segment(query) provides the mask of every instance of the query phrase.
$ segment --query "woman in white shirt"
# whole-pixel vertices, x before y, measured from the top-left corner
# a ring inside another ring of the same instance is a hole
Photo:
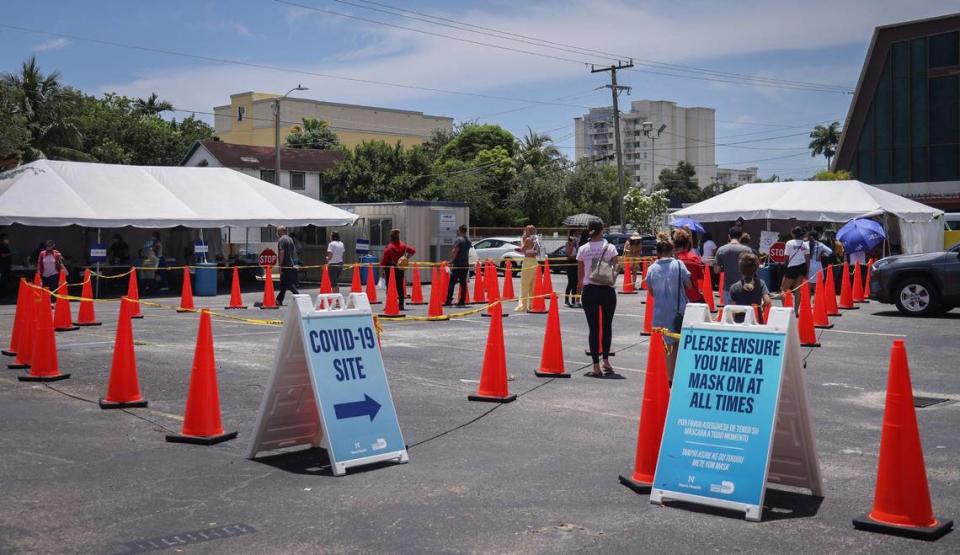
[[[345,248],[341,240],[338,232],[331,233],[331,240],[328,244],[327,249],[327,258],[328,268],[332,286],[335,291],[339,291],[339,281],[343,266]]]
[[[588,235],[590,240],[579,248],[576,256],[578,263],[578,288],[581,292],[581,301],[589,329],[589,349],[593,364],[592,372],[587,375],[595,378],[614,374],[613,368],[609,361],[612,335],[612,324],[617,302],[617,295],[613,285],[594,283],[590,276],[596,260],[615,264],[618,253],[616,248],[603,238],[603,222],[593,219],[588,226]],[[598,345],[602,319],[602,344],[598,350]],[[602,357],[602,373],[600,362]]]
[[[801,227],[794,227],[791,232],[794,238],[786,243],[785,248],[786,267],[781,283],[781,292],[785,295],[793,292],[806,276],[810,257],[810,250],[807,242],[803,240],[804,233]],[[798,306],[799,302],[794,302],[793,305]]]
[[[810,257],[809,270],[807,275],[808,279],[812,286],[817,283],[818,276],[823,268],[823,259],[831,256],[834,252],[828,247],[819,241],[819,236],[815,231],[811,231],[809,235],[809,239],[808,245],[810,252]]]

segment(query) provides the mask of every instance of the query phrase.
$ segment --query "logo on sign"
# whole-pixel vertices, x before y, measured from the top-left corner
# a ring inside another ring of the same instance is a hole
[[[781,263],[785,262],[785,242],[776,242],[770,246],[770,250],[769,251],[771,260],[775,262]]]
[[[276,253],[272,250],[268,248],[263,250],[260,254],[258,258],[258,264],[261,266],[268,266],[266,265],[274,266],[277,264],[278,258]]]

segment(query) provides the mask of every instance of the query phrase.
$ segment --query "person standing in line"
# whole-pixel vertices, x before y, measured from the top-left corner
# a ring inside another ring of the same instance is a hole
[[[589,329],[589,349],[593,364],[591,376],[596,377],[615,374],[609,360],[613,332],[612,323],[617,304],[617,295],[613,285],[616,278],[615,268],[618,250],[603,237],[603,223],[599,220],[591,220],[587,229],[589,241],[578,249],[576,258],[578,262],[578,288],[581,292],[581,301]],[[601,283],[593,277],[596,269],[602,271],[602,264],[610,264],[614,270],[609,277],[610,283]],[[602,339],[601,352],[597,352],[601,323],[602,312]],[[603,363],[601,371],[601,357]]]
[[[679,333],[688,298],[684,290],[692,287],[691,275],[684,263],[674,258],[674,246],[665,234],[659,236],[656,246],[657,260],[648,269],[646,277],[648,294],[654,298],[653,328],[665,328],[674,333]],[[677,357],[677,340],[664,336],[664,343],[668,348],[666,361],[668,384],[672,384]]]
[[[810,254],[809,245],[803,239],[804,233],[803,229],[798,226],[790,230],[793,238],[785,244],[785,249],[786,267],[784,271],[784,275],[781,281],[781,292],[784,297],[788,294],[793,294],[794,290],[799,286],[803,279],[807,274],[807,268],[811,257]],[[795,298],[794,307],[799,308]]]
[[[461,224],[458,228],[457,233],[457,237],[454,241],[450,259],[451,269],[451,276],[444,304],[446,306],[451,306],[455,287],[459,284],[459,293],[457,307],[464,307],[468,288],[469,266],[469,252],[472,247],[472,243],[467,236],[468,228],[466,224]]]
[[[107,251],[107,262],[114,265],[129,264],[130,260],[130,253],[128,244],[125,242],[120,234],[113,234],[113,241]]]
[[[740,256],[739,265],[741,279],[730,286],[730,297],[733,305],[754,306],[761,308],[757,320],[761,323],[764,308],[771,304],[769,291],[764,281],[756,277],[759,266],[759,258],[754,254],[745,253]],[[741,323],[744,319],[743,314],[734,314],[735,322]]]
[[[521,246],[515,250],[523,254],[523,259],[521,269],[521,294],[518,300],[518,304],[515,310],[517,312],[526,312],[529,302],[529,298],[533,296],[534,292],[535,271],[542,250],[535,225],[526,225],[522,239]]]
[[[692,243],[691,233],[685,229],[681,228],[673,231],[673,242],[676,259],[682,262],[691,276],[691,284],[686,290],[686,294],[689,302],[701,303],[705,301],[699,286],[702,281],[705,269],[704,265],[700,257],[693,248]]]
[[[852,271],[853,267],[858,264],[866,264],[866,252],[862,251],[856,251],[854,252],[848,252],[847,257]]]
[[[826,245],[819,241],[819,236],[817,231],[810,231],[808,235],[808,246],[810,253],[809,267],[807,275],[812,293],[820,272],[823,268],[823,261],[833,255],[833,251]]]
[[[401,241],[399,228],[390,230],[390,242],[384,250],[381,261],[381,265],[386,273],[386,286],[395,288],[398,298],[399,310],[405,310],[405,300],[403,280],[408,258],[416,254],[416,250]]]
[[[579,248],[577,236],[572,229],[569,235],[565,247],[565,251],[566,261],[565,272],[567,276],[567,283],[564,296],[564,302],[566,306],[574,308],[580,306],[580,302],[577,297],[578,291],[577,283],[578,281],[578,265],[576,257]]]
[[[56,291],[59,283],[59,274],[61,270],[65,268],[62,255],[59,251],[55,249],[56,243],[52,240],[47,240],[45,244],[44,250],[39,253],[37,263],[37,271],[41,276],[42,286],[52,291]]]
[[[331,239],[327,246],[326,253],[329,274],[333,291],[339,293],[339,282],[343,266],[345,249],[344,245],[340,239],[340,234],[334,231],[331,235]]]
[[[295,243],[292,238],[288,235],[286,227],[282,225],[277,227],[278,245],[278,263],[280,270],[280,279],[279,292],[276,301],[278,306],[282,306],[286,291],[290,290],[292,294],[299,294],[297,283],[297,277],[298,269],[296,265],[297,255]],[[265,279],[272,279],[272,275],[268,275]]]
[[[718,249],[717,249],[714,263],[714,267],[717,273],[722,272],[725,274],[725,290],[721,292],[724,304],[728,303],[728,293],[730,285],[741,278],[739,270],[739,258],[740,254],[745,252],[752,253],[752,250],[747,246],[740,244],[739,240],[743,233],[742,228],[738,227],[731,227],[728,232],[729,242]]]

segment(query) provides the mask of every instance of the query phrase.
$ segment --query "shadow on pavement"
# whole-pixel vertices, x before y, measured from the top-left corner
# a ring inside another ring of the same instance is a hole
[[[254,462],[264,464],[293,474],[323,476],[334,476],[332,470],[329,457],[325,449],[321,448],[308,448],[280,453],[256,458]],[[396,466],[396,461],[385,461],[346,469],[347,475],[359,474],[390,466]]]
[[[767,488],[762,516],[762,522],[767,522],[816,516],[824,498],[803,493]],[[744,520],[744,513],[740,511],[713,507],[680,501],[665,501],[665,506],[702,514],[725,517],[737,520]]]
[[[910,318],[918,318],[926,320],[960,320],[960,312],[956,311],[953,311],[941,314],[937,314],[928,316],[916,317],[905,316],[898,311],[893,310],[891,311],[885,311],[872,313],[873,316]]]

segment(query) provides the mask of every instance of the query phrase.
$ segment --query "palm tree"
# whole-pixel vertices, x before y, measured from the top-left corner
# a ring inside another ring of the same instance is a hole
[[[836,153],[836,149],[840,139],[839,121],[834,121],[827,127],[820,125],[816,126],[809,136],[812,139],[808,146],[811,151],[811,156],[815,157],[820,155],[824,155],[827,161],[827,166],[829,170],[831,159]]]
[[[519,160],[522,164],[530,166],[536,169],[542,168],[557,163],[562,157],[560,151],[553,143],[553,141],[549,135],[537,133],[528,127],[528,133],[521,139],[517,155]]]
[[[77,160],[91,158],[80,150],[82,146],[82,137],[76,125],[64,117],[64,106],[75,94],[72,90],[61,85],[59,81],[60,74],[58,70],[44,75],[33,56],[27,61],[23,62],[20,72],[3,74],[2,81],[18,92],[19,102],[18,111],[24,116],[31,135],[30,143],[24,155],[25,161],[48,157]]]
[[[165,111],[169,111],[173,109],[173,105],[168,101],[164,100],[160,100],[156,93],[151,93],[151,95],[145,99],[141,98],[136,99],[133,103],[133,111],[138,114],[145,115],[155,115]]]

